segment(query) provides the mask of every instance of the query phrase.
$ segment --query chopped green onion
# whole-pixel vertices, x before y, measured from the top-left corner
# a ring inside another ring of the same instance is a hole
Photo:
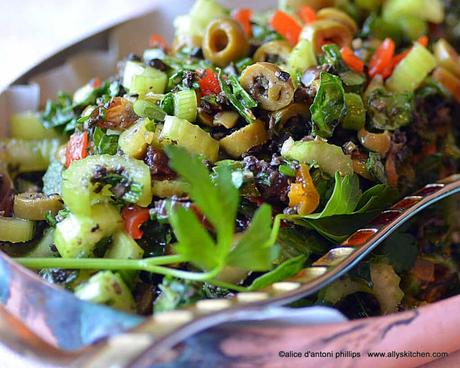
[[[279,166],[279,172],[284,175],[287,176],[291,177],[295,177],[296,176],[296,172],[295,169],[291,166],[287,164],[283,164]]]
[[[183,90],[178,92],[174,94],[174,115],[179,118],[187,120],[192,122],[196,120],[197,112],[197,99],[195,91],[192,88],[187,90]]]

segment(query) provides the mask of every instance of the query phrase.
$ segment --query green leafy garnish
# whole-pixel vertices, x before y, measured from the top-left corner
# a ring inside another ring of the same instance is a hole
[[[296,275],[302,268],[306,260],[306,256],[300,255],[298,256],[287,260],[271,271],[264,274],[255,279],[249,287],[250,290],[256,290],[264,288],[274,283],[288,278]]]
[[[100,128],[96,127],[93,134],[93,141],[96,154],[109,154],[113,155],[116,154],[118,147],[118,141],[119,135],[108,135]]]
[[[370,127],[381,130],[395,130],[407,125],[412,121],[412,116],[414,109],[414,102],[413,95],[409,93],[386,92],[384,89],[380,88],[373,91],[370,95],[368,101],[368,114],[370,118]]]
[[[338,124],[340,119],[345,112],[345,92],[341,81],[339,77],[328,73],[322,72],[320,76],[320,86],[318,90],[313,103],[310,108],[312,119],[314,126],[313,133],[322,137],[327,138],[331,137],[335,128]]]
[[[72,97],[64,92],[60,91],[57,95],[56,101],[48,100],[43,111],[40,116],[40,120],[44,127],[50,129],[50,128],[63,127],[75,120],[76,121],[77,117],[74,111]]]
[[[257,106],[257,102],[243,89],[235,75],[230,75],[227,80],[224,80],[223,74],[221,69],[218,69],[218,78],[220,86],[223,92],[227,98],[234,107],[238,112],[248,123],[252,123],[256,119],[251,109]]]
[[[184,149],[174,146],[167,146],[166,151],[170,159],[170,166],[190,185],[189,196],[212,225],[216,234],[216,240],[212,238],[190,209],[180,208],[171,210],[170,215],[171,224],[176,235],[178,242],[175,249],[178,254],[183,256],[194,265],[206,271],[215,270],[221,270],[226,264],[254,271],[261,271],[270,269],[272,260],[276,257],[276,248],[271,241],[271,208],[267,205],[261,206],[255,214],[250,226],[235,242],[234,235],[235,220],[239,201],[239,195],[238,190],[233,184],[230,170],[224,165],[213,182],[207,169],[197,156],[191,157]]]
[[[397,272],[405,272],[410,270],[415,263],[418,253],[418,249],[415,237],[409,233],[397,232],[387,239],[383,244],[383,250],[385,256],[396,271]]]

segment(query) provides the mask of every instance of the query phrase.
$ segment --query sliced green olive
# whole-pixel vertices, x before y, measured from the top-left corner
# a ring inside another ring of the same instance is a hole
[[[353,36],[349,28],[342,23],[331,19],[324,19],[322,20],[318,20],[305,26],[302,30],[300,38],[309,40],[312,44],[315,51],[318,55],[322,53],[322,46],[329,44],[335,44],[340,47],[351,46]]]
[[[213,127],[213,117],[202,109],[200,108],[198,108],[197,115],[197,120],[203,125],[210,126],[208,127]]]
[[[239,117],[239,114],[233,111],[225,111],[216,114],[213,121],[213,125],[219,125],[223,126],[228,129],[230,129],[234,127],[238,121]]]
[[[220,146],[231,156],[235,158],[239,157],[250,149],[256,146],[263,144],[267,141],[268,137],[267,131],[265,125],[262,121],[257,121],[246,126],[227,136],[220,140]]]
[[[433,73],[433,79],[440,83],[446,90],[448,90],[457,101],[460,102],[460,78],[458,78],[452,73],[448,70],[442,67],[437,67]]]
[[[35,222],[27,220],[14,217],[6,217],[0,216],[0,241],[4,241],[14,243],[21,243],[26,242],[32,239],[34,235],[35,227]]]
[[[362,145],[366,148],[371,151],[376,152],[383,156],[389,151],[391,144],[391,138],[389,132],[379,133],[372,133],[363,128],[358,131],[358,138]]]
[[[258,62],[246,68],[243,72],[240,78],[240,82],[242,86],[253,98],[257,100],[262,108],[269,111],[274,111],[279,110],[291,103],[294,95],[294,88],[289,73],[283,71],[277,66],[273,64],[265,62]]]
[[[14,201],[14,213],[16,217],[29,220],[44,220],[49,212],[54,215],[63,208],[63,203],[59,195],[46,196],[41,193],[22,193],[15,196]]]
[[[293,48],[285,41],[277,41],[272,41],[264,44],[257,49],[254,54],[253,58],[255,62],[268,62],[276,64],[280,64],[284,65],[288,63],[289,56]]]
[[[249,42],[240,24],[231,18],[218,18],[209,23],[203,39],[202,47],[205,58],[214,64],[219,66],[224,67],[231,62],[242,58],[246,56],[249,50]]]
[[[455,76],[460,78],[460,58],[458,54],[454,48],[444,39],[440,39],[434,46],[435,55],[439,65],[440,66],[446,69],[455,75]]]
[[[305,119],[309,118],[310,114],[306,104],[298,103],[293,103],[288,106],[280,110],[273,113],[272,117],[274,121],[274,127],[273,127],[276,131],[280,131],[287,122],[291,119],[296,117],[300,117]]]
[[[322,9],[317,12],[317,20],[321,20],[328,19],[336,21],[345,25],[350,31],[354,35],[358,31],[358,27],[356,23],[349,15],[342,11],[336,8],[332,7],[328,7]]]

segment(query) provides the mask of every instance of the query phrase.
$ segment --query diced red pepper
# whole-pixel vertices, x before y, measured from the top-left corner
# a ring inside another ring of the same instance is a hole
[[[96,89],[100,87],[101,87],[102,83],[100,78],[96,77],[97,78],[93,78],[90,82],[91,87],[95,89]]]
[[[217,95],[221,92],[221,88],[218,79],[216,75],[213,71],[212,69],[206,69],[203,74],[203,75],[198,81],[199,87],[200,85],[200,90],[203,96],[211,95],[213,94]]]
[[[66,147],[66,168],[68,168],[73,161],[79,160],[87,157],[88,153],[87,151],[88,147],[88,134],[86,131],[81,133],[75,133],[71,135]]]
[[[160,35],[156,34],[152,34],[150,37],[149,42],[149,46],[152,47],[158,47],[164,50],[168,49],[168,44],[166,40]]]
[[[424,35],[420,37],[419,38],[416,42],[420,44],[421,45],[426,48],[427,46],[428,48],[429,40],[428,36]]]
[[[232,14],[234,19],[241,25],[245,33],[250,37],[252,33],[251,19],[252,17],[252,10],[248,8],[239,8],[241,9],[236,9]]]
[[[307,24],[311,23],[317,20],[316,12],[313,8],[307,5],[306,5],[299,7],[298,13],[300,17],[306,25]]]
[[[293,46],[297,44],[301,31],[301,27],[294,18],[289,15],[283,11],[277,10],[274,14],[271,20],[271,27],[277,32],[281,35]]]
[[[150,216],[148,208],[144,208],[134,205],[130,205],[123,208],[121,213],[124,223],[125,228],[128,234],[134,239],[141,239],[143,235],[143,231],[140,228],[142,224],[149,220]]]
[[[354,53],[350,47],[343,47],[341,50],[341,55],[343,60],[348,67],[353,70],[357,72],[363,72],[365,64],[363,60],[362,60],[357,56]]]
[[[369,76],[374,77],[379,74],[385,77],[384,74],[388,74],[389,77],[388,71],[391,74],[393,62],[393,58],[395,50],[395,44],[393,40],[387,37],[377,49],[373,55],[370,62],[369,67]]]

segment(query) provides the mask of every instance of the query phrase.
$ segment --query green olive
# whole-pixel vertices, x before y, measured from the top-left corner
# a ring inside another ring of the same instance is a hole
[[[297,117],[301,117],[305,119],[309,118],[310,114],[306,104],[298,103],[293,103],[288,106],[280,110],[273,113],[272,115],[274,123],[274,127],[273,127],[276,131],[280,131],[287,122],[291,119]]]
[[[269,111],[277,111],[290,104],[294,95],[294,88],[290,77],[288,73],[283,71],[277,66],[273,64],[265,62],[258,62],[246,68],[241,75],[240,82],[242,86],[253,98],[257,100],[262,108]]]
[[[63,208],[63,203],[59,195],[46,196],[41,193],[22,193],[15,196],[14,201],[14,208],[13,208],[15,216],[23,219],[32,220],[44,220],[48,212],[54,215]]]
[[[213,117],[202,109],[203,108],[198,108],[197,114],[197,118],[198,122],[204,125],[211,127],[213,127]]]
[[[318,11],[317,16],[317,20],[327,20],[327,19],[336,21],[345,25],[350,31],[354,35],[358,31],[358,27],[356,23],[349,15],[342,11],[336,8],[332,7],[328,7],[322,9]]]
[[[205,58],[214,64],[219,66],[224,67],[231,62],[242,58],[246,56],[249,50],[249,43],[244,31],[239,23],[230,18],[218,18],[209,23],[206,29],[202,44],[202,47]]]
[[[434,46],[435,55],[439,65],[440,66],[446,69],[452,73],[457,77],[460,78],[460,58],[458,54],[454,48],[444,39],[440,39]]]
[[[285,41],[271,41],[260,46],[255,52],[253,58],[255,62],[270,62],[270,63],[286,65],[288,62],[289,56],[293,48]]]
[[[233,111],[225,111],[223,112],[217,113],[214,118],[213,123],[214,126],[223,126],[228,129],[230,129],[234,127],[238,121],[239,119],[239,114]]]
[[[262,121],[258,120],[244,127],[225,137],[219,141],[221,147],[231,156],[235,158],[239,157],[250,149],[256,146],[263,144],[267,141],[268,137],[267,131],[265,125]]]
[[[379,153],[383,158],[389,150],[391,145],[391,138],[389,133],[385,131],[384,133],[372,133],[363,128],[358,131],[358,138],[362,145],[369,150],[375,152]]]
[[[322,46],[329,44],[335,44],[340,47],[351,46],[353,38],[351,31],[346,25],[337,21],[329,19],[322,19],[306,25],[302,30],[300,38],[309,40],[312,44],[315,51],[318,55],[322,53]]]

